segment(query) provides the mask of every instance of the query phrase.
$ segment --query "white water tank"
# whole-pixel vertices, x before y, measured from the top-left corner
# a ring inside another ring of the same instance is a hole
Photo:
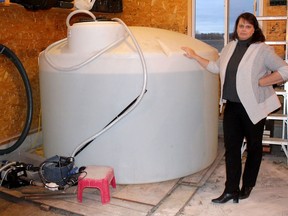
[[[191,46],[202,56],[209,59],[217,59],[217,50],[202,42],[183,34],[161,29],[142,27],[129,27],[131,31],[137,40],[144,54],[148,75],[146,91],[142,100],[137,107],[106,132],[97,138],[75,157],[77,167],[88,165],[108,165],[114,168],[117,184],[132,184],[158,182],[177,178],[189,175],[208,167],[214,160],[217,154],[218,130],[218,76],[212,74],[205,70],[195,61],[184,57],[180,46]],[[118,44],[88,63],[75,67],[105,47],[127,34],[120,22],[81,22],[69,27],[67,41],[57,42],[39,56],[42,121],[44,152],[47,158],[55,155],[70,156],[77,146],[85,140],[101,130],[133,101],[139,94],[143,85],[143,72],[140,59],[130,37]]]

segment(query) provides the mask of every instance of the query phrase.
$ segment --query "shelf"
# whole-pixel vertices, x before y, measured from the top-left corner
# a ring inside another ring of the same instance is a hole
[[[286,90],[281,89],[277,90],[277,88],[275,91],[277,95],[286,96],[287,94]]]
[[[266,144],[281,145],[288,146],[288,140],[286,139],[271,137],[263,137],[263,138],[262,144]]]
[[[270,114],[267,118],[267,120],[282,120],[283,121],[288,120],[288,115],[284,114]]]
[[[287,42],[283,40],[284,41],[266,41],[265,43],[269,45],[286,45],[287,43]]]
[[[287,20],[287,16],[258,16],[257,19],[259,21],[265,21],[280,20]]]

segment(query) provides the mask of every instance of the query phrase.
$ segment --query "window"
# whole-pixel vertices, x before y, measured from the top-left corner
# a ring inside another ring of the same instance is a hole
[[[224,45],[224,43],[227,43],[229,39],[225,40],[225,36],[230,39],[229,35],[234,31],[234,26],[236,19],[238,15],[244,12],[249,12],[254,13],[254,6],[259,0],[247,0],[243,1],[235,0],[190,0],[192,9],[191,12],[191,20],[192,18],[191,27],[191,36],[192,36],[209,44],[214,47],[220,52]]]
[[[220,51],[224,45],[224,1],[222,0],[196,0],[196,23],[195,21],[196,31],[195,36],[196,38],[205,42],[216,48]]]

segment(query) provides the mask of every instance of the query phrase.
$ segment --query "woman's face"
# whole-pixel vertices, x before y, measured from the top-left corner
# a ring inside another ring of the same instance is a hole
[[[244,19],[242,18],[240,18],[240,19],[237,26],[237,32],[239,40],[246,40],[250,38],[253,34],[255,30],[254,26]]]

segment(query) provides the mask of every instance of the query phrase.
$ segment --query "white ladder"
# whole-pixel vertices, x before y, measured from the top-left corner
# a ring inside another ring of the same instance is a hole
[[[288,131],[288,119],[287,98],[288,95],[287,90],[287,83],[285,83],[285,85],[284,90],[282,90],[276,91],[276,94],[283,97],[283,112],[280,114],[271,114],[267,117],[267,121],[268,120],[282,121],[282,133],[281,138],[273,137],[263,137],[263,144],[277,145],[281,145],[282,149],[284,152],[287,158],[287,164],[288,162],[288,137],[287,139]]]
[[[287,106],[288,94],[288,85],[287,81],[284,85],[284,89],[279,90],[275,91],[278,96],[283,98],[283,112],[280,114],[271,114],[267,117],[267,121],[268,120],[282,121],[282,133],[281,138],[273,137],[267,137],[263,136],[263,141],[262,143],[267,145],[281,145],[281,147],[285,154],[287,158],[287,164],[288,162],[288,110]],[[286,9],[286,16],[257,16],[257,20],[260,21],[284,20],[286,21],[286,33],[285,40],[281,41],[266,41],[266,44],[273,45],[281,45],[286,46],[285,51],[285,61],[288,62],[288,8],[288,2],[287,0]],[[245,151],[246,147],[246,142],[245,139],[242,148],[242,153]]]

